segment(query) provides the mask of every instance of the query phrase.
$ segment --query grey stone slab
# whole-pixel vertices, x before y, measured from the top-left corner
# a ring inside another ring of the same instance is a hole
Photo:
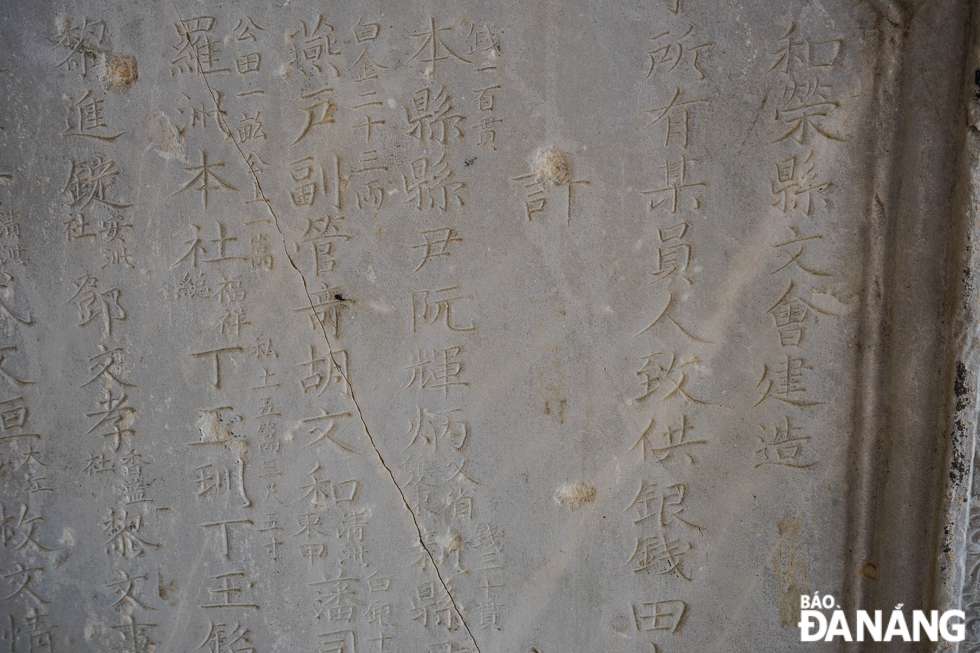
[[[976,586],[970,513],[975,385],[969,283],[971,215],[966,107],[971,88],[969,3],[638,0],[592,3],[382,3],[102,2],[9,3],[0,10],[0,545],[0,639],[10,651],[366,652],[781,651],[838,646],[800,643],[800,594],[833,594],[846,610],[954,609],[968,604]]]

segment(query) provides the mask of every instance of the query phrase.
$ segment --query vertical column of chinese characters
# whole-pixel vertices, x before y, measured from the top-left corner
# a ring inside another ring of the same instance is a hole
[[[254,540],[249,536],[262,533],[261,521],[256,525],[252,499],[246,489],[245,472],[250,446],[244,435],[244,417],[235,413],[232,406],[225,405],[201,411],[196,425],[200,438],[186,443],[196,460],[190,478],[194,491],[199,526],[207,563],[207,569],[203,592],[196,599],[201,612],[197,625],[199,649],[211,651],[241,651],[258,650],[251,647],[253,633],[249,624],[251,615],[260,610],[261,604],[253,574],[248,567],[247,560],[252,557],[246,544]],[[220,378],[221,359],[217,351],[208,356],[215,367],[215,378]],[[206,634],[200,639],[201,630]]]
[[[111,30],[104,21],[65,15],[56,24],[56,34],[51,38],[58,62],[53,65],[66,71],[72,88],[65,101],[65,129],[60,133],[67,150],[60,210],[70,278],[61,303],[81,331],[79,350],[84,368],[78,375],[78,392],[89,407],[82,416],[81,441],[86,443],[84,461],[78,461],[83,480],[101,506],[100,546],[108,560],[108,581],[101,589],[101,598],[112,615],[99,637],[111,651],[145,650],[153,641],[155,624],[143,621],[149,610],[155,609],[143,595],[141,586],[159,548],[156,505],[148,487],[153,483],[152,462],[142,451],[139,425],[141,399],[131,360],[140,343],[126,325],[131,324],[127,298],[133,298],[139,280],[136,268],[139,262],[136,246],[143,229],[136,204],[124,198],[134,192],[125,178],[125,161],[117,162],[118,148],[129,136],[115,121],[116,93],[125,92],[137,78],[135,58],[107,54]],[[111,65],[128,74],[114,82],[108,70]]]
[[[302,393],[300,417],[283,449],[292,453],[293,469],[302,474],[300,485],[278,493],[277,481],[284,479],[283,470],[271,461],[263,470],[265,495],[261,502],[269,554],[276,557],[281,546],[283,554],[298,562],[302,568],[308,609],[300,615],[311,622],[323,650],[351,650],[356,639],[363,640],[369,629],[381,631],[392,626],[392,606],[387,597],[393,582],[377,570],[369,549],[370,508],[361,505],[362,480],[351,473],[352,468],[374,456],[367,445],[349,384],[348,350],[324,346],[322,336],[318,343],[306,344],[306,355],[295,365],[294,388]],[[311,317],[324,325],[326,317]],[[334,296],[329,300],[344,305]]]
[[[442,25],[437,18],[430,16],[423,26],[410,35],[420,44],[406,63],[416,62],[424,67],[422,78],[426,80],[425,84],[413,92],[410,98],[402,103],[402,134],[411,137],[415,143],[415,149],[407,171],[402,172],[402,186],[407,198],[403,202],[426,214],[436,210],[443,216],[454,207],[461,208],[464,204],[463,192],[467,186],[467,182],[458,180],[451,159],[451,147],[463,143],[466,133],[466,118],[458,107],[465,106],[456,99],[464,95],[437,82],[444,67],[472,65],[472,60],[463,54],[461,27]]]
[[[486,153],[498,151],[498,131],[503,121],[498,103],[498,97],[503,87],[501,82],[500,57],[503,51],[502,40],[503,32],[494,22],[486,22],[479,24],[470,21],[467,26],[466,48],[463,55],[473,61],[474,71],[479,73],[472,97],[478,112],[472,126],[477,136],[477,147]],[[474,159],[467,159],[468,166]]]
[[[270,462],[263,472],[265,477],[264,522],[270,555],[279,555],[278,546],[304,570],[305,606],[300,617],[312,624],[322,650],[353,650],[355,641],[379,630],[382,643],[388,639],[383,630],[392,627],[391,578],[379,573],[369,547],[370,508],[361,505],[362,481],[351,470],[364,461],[373,461],[374,454],[369,447],[348,380],[350,376],[348,351],[337,344],[344,337],[339,315],[349,307],[346,297],[328,290],[311,293],[305,312],[315,336],[304,345],[305,353],[293,366],[291,385],[302,398],[299,418],[282,450],[290,452],[294,470],[302,475],[299,485],[277,493],[277,481],[284,479],[283,470]]]
[[[275,376],[267,359],[277,357],[271,341],[257,339],[248,347],[237,344],[192,353],[212,389],[209,405],[199,408],[194,428],[196,437],[184,443],[190,453],[186,483],[193,493],[193,506],[184,513],[195,516],[207,571],[204,591],[196,599],[201,612],[195,624],[199,644],[198,648],[215,651],[256,650],[231,646],[250,646],[253,635],[249,617],[262,606],[252,567],[261,567],[262,557],[249,550],[248,544],[262,539],[264,522],[256,515],[255,506],[248,488],[246,470],[250,470],[249,459],[252,448],[246,433],[247,418],[235,412],[234,404],[244,403],[256,412],[251,417],[257,422],[260,454],[270,450],[276,453],[275,421],[279,414],[275,412],[271,398],[255,399],[255,393],[264,393],[277,385],[271,382]],[[252,396],[231,395],[237,389],[224,382],[227,365],[237,363],[242,366],[246,357],[260,360],[263,373],[249,383]]]
[[[22,215],[18,208],[22,191],[26,190],[20,175],[5,163],[0,165],[0,299],[0,322],[4,336],[0,343],[0,504],[0,551],[4,560],[0,565],[0,638],[12,650],[53,651],[57,605],[53,582],[57,580],[56,574],[58,550],[50,529],[45,527],[45,508],[56,495],[56,472],[49,464],[48,456],[56,444],[47,433],[42,434],[31,413],[32,407],[40,407],[44,395],[42,384],[31,380],[29,370],[37,368],[28,360],[27,349],[35,350],[37,320],[32,313],[24,282],[29,279],[32,266],[27,250],[21,246]],[[0,83],[7,82],[13,71],[0,72]]]
[[[176,216],[165,291],[193,320],[182,337],[186,364],[199,382],[197,405],[192,407],[192,435],[181,442],[186,462],[181,481],[190,497],[185,514],[197,527],[195,538],[203,553],[201,592],[187,599],[199,607],[190,627],[198,649],[214,651],[253,650],[254,613],[264,605],[256,577],[266,558],[249,550],[250,545],[262,548],[264,532],[253,498],[265,457],[277,455],[275,392],[277,353],[253,301],[276,270],[270,235],[279,235],[269,213],[274,201],[264,193],[260,180],[276,162],[266,151],[269,141],[263,116],[272,39],[263,20],[241,10],[224,15],[179,15],[173,25],[168,59],[171,77],[169,121],[187,151],[170,193],[170,214]],[[251,437],[251,424],[255,424],[258,448]]]
[[[353,235],[347,225],[344,188],[349,178],[342,173],[341,151],[336,142],[348,136],[337,116],[345,115],[338,103],[339,86],[345,74],[345,56],[341,43],[350,39],[342,38],[334,24],[319,12],[313,18],[296,21],[287,42],[287,77],[290,93],[294,95],[295,119],[291,128],[282,179],[285,183],[284,214],[287,223],[304,223],[298,245],[305,261],[312,257],[313,273],[306,275],[316,314],[325,319],[324,326],[335,336],[341,336],[340,311],[346,307],[333,297],[340,292],[330,288],[339,276],[338,256]],[[368,138],[376,136],[368,125]],[[366,106],[382,104],[375,99]],[[373,40],[369,33],[360,37]]]
[[[295,550],[304,567],[309,569],[305,584],[309,599],[303,617],[311,621],[322,650],[351,650],[355,640],[369,639],[383,643],[392,638],[386,631],[394,627],[392,606],[388,598],[393,580],[374,569],[375,558],[370,555],[368,535],[372,511],[360,503],[362,481],[340,470],[349,464],[339,464],[351,456],[364,455],[349,440],[349,427],[357,424],[350,412],[336,413],[320,407],[317,414],[302,419],[303,449],[318,452],[310,462],[294,500],[300,506],[294,520],[282,534],[289,552]]]
[[[357,619],[360,603],[354,578],[344,572],[340,547],[331,533],[347,511],[355,511],[360,481],[336,476],[336,463],[361,453],[347,427],[352,424],[347,351],[337,345],[347,331],[346,316],[350,307],[336,280],[341,277],[337,262],[345,244],[354,237],[346,227],[342,164],[337,140],[346,136],[339,118],[338,87],[345,72],[344,41],[335,24],[335,17],[319,13],[293,22],[287,42],[287,76],[297,117],[288,140],[285,180],[287,222],[305,223],[297,246],[306,261],[312,258],[312,273],[304,273],[308,297],[292,309],[309,335],[302,349],[305,355],[292,364],[293,381],[301,392],[300,440],[287,443],[287,448],[302,449],[294,469],[305,475],[299,489],[287,488],[280,494],[278,483],[285,480],[282,462],[270,456],[263,462],[265,528],[269,532],[268,553],[277,560],[280,554],[304,566],[306,603],[313,608],[300,615],[303,622],[313,621],[320,638],[338,642],[339,650],[354,640],[353,620]],[[338,605],[330,605],[321,590],[328,579],[336,579]],[[364,547],[354,554],[358,565],[364,562]],[[364,536],[363,521],[358,535]]]
[[[378,216],[385,206],[386,190],[391,184],[389,169],[391,152],[384,152],[383,144],[394,129],[396,118],[389,107],[385,107],[379,95],[392,72],[393,65],[382,56],[384,48],[382,27],[377,16],[370,18],[361,15],[350,30],[354,37],[354,46],[350,54],[343,81],[344,88],[352,98],[350,132],[357,142],[354,151],[358,152],[356,159],[348,162],[349,178],[360,222]],[[325,254],[317,254],[316,267],[318,275],[333,269],[335,265],[331,258],[332,249],[325,246]],[[337,203],[342,202],[338,190]],[[339,237],[334,242],[343,242]]]
[[[267,29],[247,14],[239,14],[233,18],[234,26],[222,41],[235,46],[228,55],[235,54],[232,77],[217,78],[227,84],[233,84],[234,93],[228,93],[236,110],[230,114],[220,106],[226,94],[219,89],[214,92],[216,114],[223,117],[227,139],[235,142],[248,167],[248,198],[243,200],[249,217],[243,224],[242,237],[242,252],[249,260],[249,266],[253,271],[268,272],[275,268],[275,257],[272,252],[275,240],[269,240],[278,236],[270,213],[273,201],[265,195],[260,182],[274,159],[267,151],[272,147],[264,123],[262,104],[266,99],[268,80],[269,37]]]
[[[291,367],[291,387],[301,394],[302,411],[292,437],[283,445],[303,477],[298,487],[288,489],[279,509],[267,516],[270,551],[281,545],[285,556],[294,556],[304,570],[305,607],[300,617],[311,622],[320,651],[354,651],[355,641],[375,641],[385,650],[394,622],[389,593],[393,585],[371,555],[368,536],[372,510],[361,503],[362,482],[351,469],[374,459],[351,387],[347,342],[353,304],[343,287],[348,270],[342,256],[359,233],[357,225],[374,220],[385,210],[390,152],[382,150],[392,120],[379,94],[392,65],[382,60],[384,33],[381,23],[369,17],[315,15],[314,19],[298,21],[298,28],[289,38],[288,80],[299,94],[300,127],[289,141],[287,223],[303,225],[295,248],[306,286],[306,301],[291,307],[310,337],[302,345],[302,355]],[[271,495],[282,471],[269,463],[266,495]],[[354,142],[353,148],[339,146],[339,142]]]
[[[627,563],[634,574],[661,577],[660,582],[632,603],[635,632],[649,638],[655,649],[679,634],[688,606],[681,598],[695,577],[697,549],[694,542],[701,542],[699,525],[684,512],[689,479],[711,448],[712,439],[700,422],[718,407],[699,387],[701,360],[712,355],[713,341],[696,325],[703,322],[693,312],[690,303],[697,280],[691,272],[695,254],[694,243],[712,208],[703,201],[709,185],[702,168],[711,85],[705,62],[715,46],[703,29],[686,21],[676,3],[651,27],[642,70],[638,70],[646,105],[641,129],[657,154],[652,185],[641,192],[655,249],[645,278],[655,291],[650,306],[634,335],[632,344],[642,353],[635,363],[636,391],[632,400],[638,411],[639,433],[633,437],[629,451],[641,466],[641,478],[626,511],[632,516],[633,536]]]
[[[8,340],[0,349],[0,374],[3,387],[0,391],[0,475],[3,479],[0,495],[0,543],[5,559],[0,566],[0,609],[6,616],[0,626],[0,638],[14,648],[19,640],[26,650],[53,651],[57,601],[51,583],[59,553],[49,529],[44,528],[44,507],[55,497],[56,487],[55,471],[46,460],[54,445],[49,435],[40,433],[31,415],[31,407],[41,405],[43,388],[21,371],[28,368],[27,358],[20,350],[25,336],[24,329],[36,325],[23,293],[11,293],[15,270],[19,278],[29,272],[18,245],[18,262],[12,270],[9,261],[0,265],[4,282],[0,287],[5,297],[0,303],[0,316]],[[7,213],[4,223],[9,238],[11,228],[19,229],[19,216]]]
[[[457,178],[457,160],[467,167],[486,151],[497,147],[495,92],[501,87],[495,83],[497,50],[500,46],[500,32],[487,24],[480,28],[471,21],[451,23],[431,15],[410,34],[415,43],[408,60],[419,69],[411,97],[401,99],[400,136],[412,140],[411,163],[401,177],[406,203],[417,217],[418,233],[406,249],[412,272],[410,277],[411,327],[416,346],[406,370],[405,390],[416,393],[400,457],[398,483],[416,517],[421,538],[414,548],[414,563],[425,580],[414,587],[409,606],[409,616],[429,641],[428,650],[472,651],[472,631],[462,632],[461,589],[453,584],[459,578],[472,579],[494,573],[484,562],[475,505],[477,482],[468,475],[466,449],[471,430],[465,411],[465,395],[471,383],[466,360],[473,347],[478,326],[474,306],[475,298],[454,274],[465,249],[461,219],[468,183]],[[500,629],[498,595],[480,604],[480,628]],[[458,79],[466,70],[473,81],[451,85],[439,80]],[[477,147],[467,147],[467,132],[480,135]],[[480,127],[474,127],[466,115],[479,111]]]
[[[765,413],[763,425],[755,437],[755,469],[805,469],[817,463],[807,424],[814,407],[824,403],[811,392],[813,369],[808,335],[822,317],[834,314],[814,301],[814,290],[824,290],[832,275],[810,259],[812,250],[828,243],[821,218],[826,218],[836,184],[826,176],[824,162],[832,158],[841,139],[832,128],[834,112],[840,107],[828,78],[841,61],[843,40],[829,36],[808,39],[793,22],[771,53],[767,74],[770,80],[769,95],[776,105],[769,131],[772,162],[766,185],[771,194],[770,214],[778,221],[780,239],[771,245],[772,255],[766,271],[766,286],[771,288],[771,301],[766,311],[773,329],[766,337],[770,354],[761,366],[755,406]]]
[[[499,628],[499,593],[503,586],[495,577],[501,572],[502,532],[488,522],[477,520],[476,491],[479,482],[468,475],[465,450],[471,432],[461,401],[464,390],[470,386],[461,345],[448,347],[420,348],[409,367],[410,377],[404,389],[416,389],[416,411],[410,421],[402,453],[404,459],[399,466],[399,484],[416,518],[421,538],[414,548],[414,564],[426,580],[415,587],[409,610],[412,620],[425,630],[425,636],[441,640],[430,645],[435,650],[469,651],[469,640],[455,641],[462,617],[457,610],[458,602],[454,581],[473,572],[486,583],[487,601],[480,604],[481,628]]]
[[[477,483],[467,475],[466,447],[471,433],[464,409],[463,394],[471,386],[465,367],[465,354],[469,349],[470,337],[477,329],[470,296],[464,295],[449,275],[451,256],[463,253],[463,240],[453,226],[421,231],[419,241],[412,245],[413,281],[433,288],[412,292],[413,330],[420,344],[406,369],[411,372],[404,389],[415,389],[417,396],[402,450],[401,487],[418,519],[424,541],[416,546],[416,565],[425,573],[434,561],[444,579],[478,571],[489,588],[486,601],[480,603],[481,628],[500,629],[499,591],[504,587],[490,578],[503,570],[495,556],[500,553],[502,534],[487,522],[477,522],[474,502]],[[416,588],[411,607],[412,618],[428,629],[452,631],[457,620],[448,597],[440,584],[429,581]],[[457,644],[445,641],[432,646],[451,646]]]
[[[174,42],[170,44],[170,72],[174,80],[170,123],[188,148],[186,163],[171,195],[183,225],[173,236],[178,246],[168,266],[173,275],[168,291],[189,310],[208,314],[207,322],[216,337],[210,339],[217,349],[239,347],[253,324],[246,310],[250,281],[275,268],[268,235],[273,226],[263,205],[259,211],[252,206],[266,202],[259,181],[268,164],[261,150],[267,139],[259,106],[265,91],[262,77],[265,29],[247,14],[220,22],[217,16],[201,15],[174,22]],[[241,200],[244,186],[251,185],[245,212],[236,209],[234,218],[227,215],[231,206]],[[219,378],[211,383],[219,389]]]

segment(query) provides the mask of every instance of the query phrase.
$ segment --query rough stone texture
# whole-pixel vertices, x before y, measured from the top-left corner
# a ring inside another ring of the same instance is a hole
[[[973,468],[977,393],[975,260],[977,167],[975,17],[965,0],[923,2],[646,0],[548,3],[382,3],[104,2],[10,3],[0,9],[0,642],[11,651],[359,652],[782,651],[837,646],[799,643],[799,594],[833,594],[844,609],[976,609],[980,606]],[[980,625],[972,621],[964,650],[979,650]],[[895,642],[874,650],[934,650]]]

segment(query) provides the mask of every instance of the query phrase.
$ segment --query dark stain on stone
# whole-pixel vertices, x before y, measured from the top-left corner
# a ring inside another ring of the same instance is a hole
[[[957,361],[956,377],[954,384],[954,390],[956,397],[956,412],[961,411],[970,404],[969,392],[966,381],[967,377],[967,372],[965,364],[961,361]]]

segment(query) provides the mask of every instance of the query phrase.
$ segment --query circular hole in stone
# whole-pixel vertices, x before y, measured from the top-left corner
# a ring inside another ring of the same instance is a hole
[[[871,561],[868,561],[862,565],[860,569],[860,574],[865,578],[872,580],[877,580],[879,577],[879,570],[877,564]]]

